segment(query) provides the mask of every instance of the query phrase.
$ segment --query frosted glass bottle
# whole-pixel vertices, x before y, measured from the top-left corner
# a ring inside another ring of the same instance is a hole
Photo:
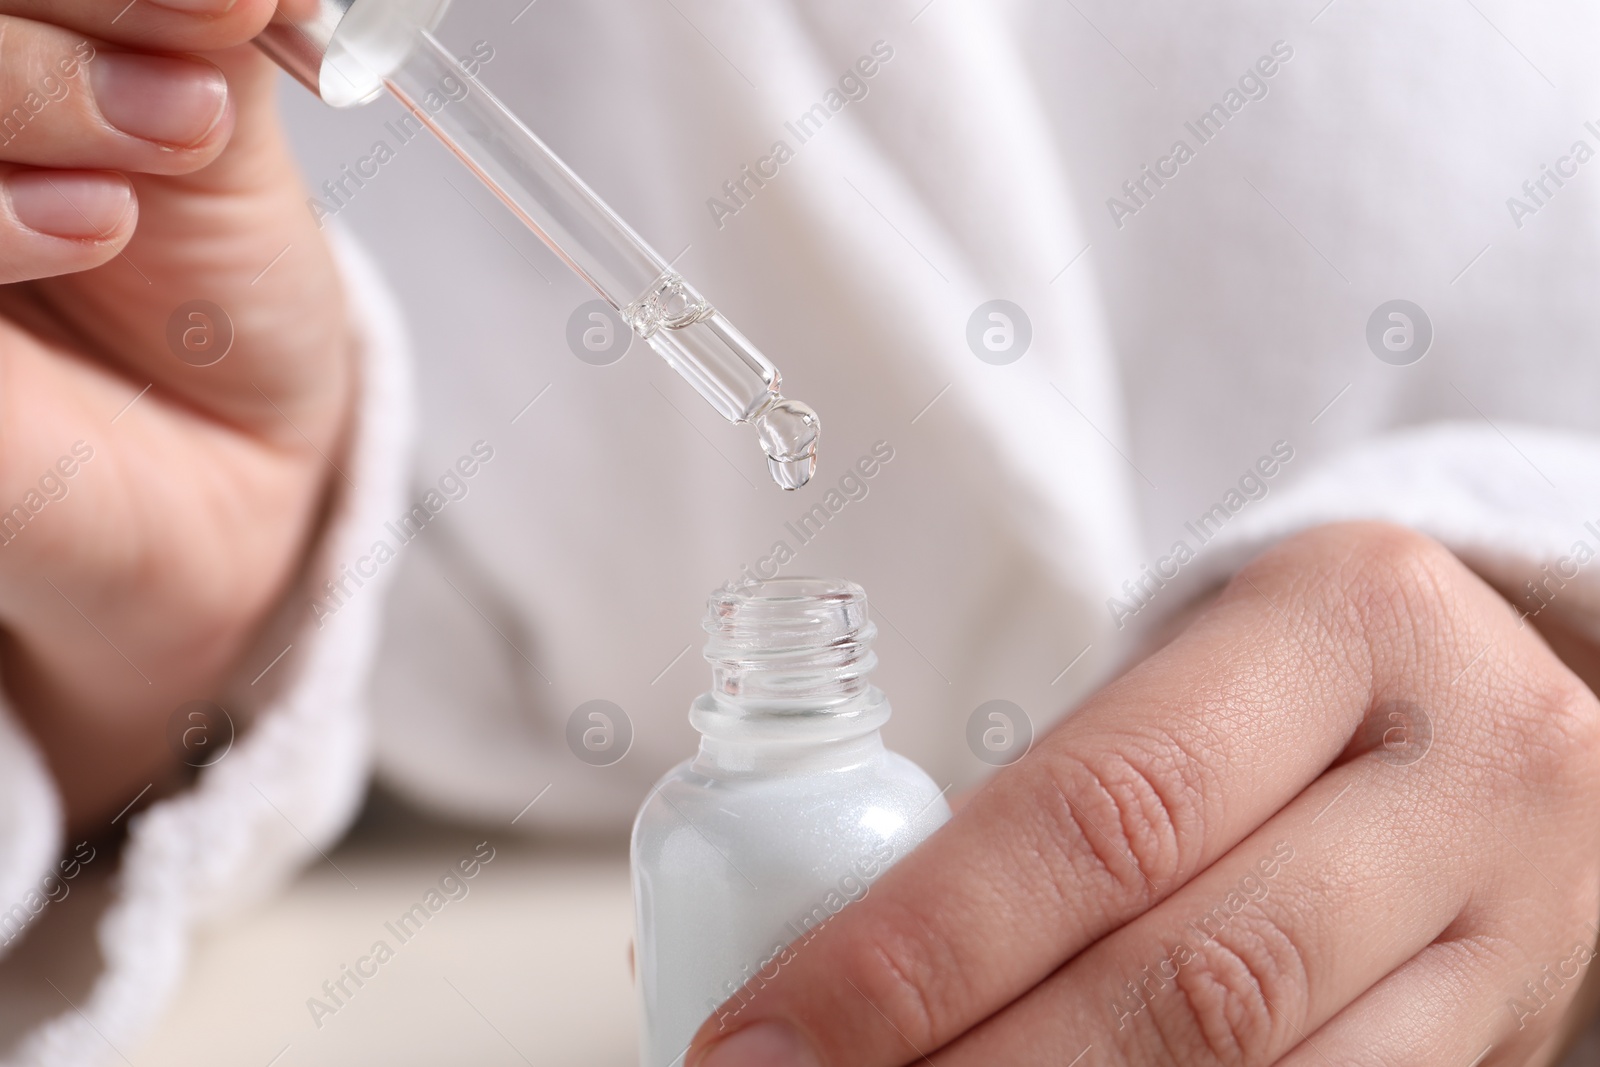
[[[697,1028],[728,999],[758,993],[834,913],[868,893],[871,883],[951,816],[940,788],[914,763],[885,749],[879,731],[891,714],[888,700],[866,677],[876,662],[865,592],[856,584],[834,579],[782,578],[711,598],[704,625],[714,685],[691,704],[690,721],[702,735],[699,753],[663,777],[639,810],[632,835],[636,984],[641,1007],[641,1067],[677,1067]],[[733,1000],[724,1022],[743,1000]]]

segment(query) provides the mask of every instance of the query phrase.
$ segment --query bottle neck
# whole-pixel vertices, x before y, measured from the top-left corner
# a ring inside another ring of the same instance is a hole
[[[865,593],[858,585],[833,579],[783,578],[713,595],[704,625],[709,637],[704,656],[712,667],[712,688],[692,704],[689,721],[704,736],[696,766],[708,771],[751,774],[846,767],[883,754],[879,729],[890,715],[888,700],[868,680],[876,659],[870,647],[877,630],[868,617]]]
[[[880,729],[890,716],[890,703],[880,690],[870,687],[845,704],[773,711],[755,711],[710,692],[701,695],[691,706],[690,721],[702,735],[694,769],[709,775],[753,775],[809,773],[843,769],[882,757],[884,750]]]

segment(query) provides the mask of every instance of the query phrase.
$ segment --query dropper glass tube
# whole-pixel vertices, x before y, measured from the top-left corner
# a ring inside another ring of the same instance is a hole
[[[361,37],[340,42],[347,58],[381,74],[383,85],[425,125],[555,253],[619,312],[624,320],[727,420],[754,425],[774,480],[786,490],[804,486],[815,471],[819,421],[812,408],[781,395],[781,373],[752,343],[685,280],[439,42],[430,30],[421,28],[402,60],[389,45],[364,56]],[[445,104],[429,109],[423,102],[443,96]]]

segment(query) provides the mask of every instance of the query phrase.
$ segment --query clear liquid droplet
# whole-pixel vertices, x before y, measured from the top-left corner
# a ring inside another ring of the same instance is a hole
[[[767,456],[769,471],[777,484],[785,490],[798,489],[810,480],[816,470],[816,453],[820,432],[820,419],[809,406],[779,395],[754,421],[762,448]]]
[[[814,455],[801,460],[781,461],[768,458],[769,471],[777,485],[786,490],[795,490],[807,484],[815,472],[817,459]]]

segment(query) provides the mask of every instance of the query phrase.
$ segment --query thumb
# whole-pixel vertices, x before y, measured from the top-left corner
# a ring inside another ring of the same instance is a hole
[[[75,306],[84,308],[83,331],[132,376],[250,433],[324,451],[333,444],[344,421],[350,382],[342,291],[333,258],[315,219],[276,110],[277,69],[251,45],[204,55],[223,70],[228,82],[232,132],[225,149],[204,167],[184,175],[132,175],[140,207],[138,228],[121,255],[101,268],[45,283],[69,290]],[[193,321],[214,334],[193,334],[209,345],[198,359],[178,345]]]

